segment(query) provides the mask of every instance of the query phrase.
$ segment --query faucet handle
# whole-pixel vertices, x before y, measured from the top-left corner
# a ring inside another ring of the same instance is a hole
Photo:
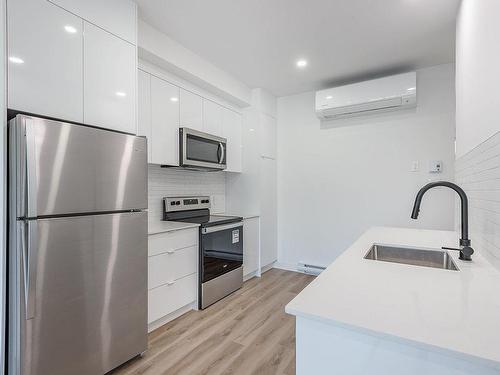
[[[469,246],[464,246],[461,248],[456,248],[446,247],[442,247],[443,250],[451,250],[458,251],[460,252],[459,259],[466,261],[472,261],[471,256],[474,252],[473,248]]]

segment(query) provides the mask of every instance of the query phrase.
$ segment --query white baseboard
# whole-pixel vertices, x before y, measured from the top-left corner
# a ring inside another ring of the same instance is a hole
[[[274,268],[290,271],[301,273],[304,273],[297,269],[297,265],[279,262],[275,262],[274,264]]]
[[[243,276],[243,281],[245,282],[253,278],[254,277],[260,277],[259,273],[258,275],[258,270],[254,271],[250,273]]]

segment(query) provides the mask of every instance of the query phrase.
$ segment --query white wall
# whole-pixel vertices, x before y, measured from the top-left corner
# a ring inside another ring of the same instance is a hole
[[[500,9],[500,0],[462,0],[457,21],[456,79],[457,97],[457,146],[456,179],[469,196],[469,214],[470,234],[473,248],[491,261],[500,270],[500,123],[499,119],[500,105],[500,25],[499,21]]]
[[[457,23],[456,64],[456,87],[457,95],[456,99],[457,113],[456,123],[457,129],[457,158],[470,151],[479,144],[500,130],[499,122],[500,100],[499,90],[500,78],[500,25],[499,21],[500,11],[500,0],[463,0],[459,11]]]
[[[447,64],[417,71],[418,107],[414,109],[320,123],[314,112],[314,92],[279,98],[278,105],[278,262],[294,267],[299,260],[326,266],[369,227],[379,225],[443,229],[454,229],[454,195],[448,191],[437,190],[429,192],[424,199],[419,221],[410,220],[410,213],[415,195],[419,188],[432,179],[452,180],[454,173],[455,100],[454,87],[454,65]],[[438,175],[428,174],[428,164],[431,159],[443,160],[444,172]],[[420,163],[420,172],[410,172],[413,160]]]

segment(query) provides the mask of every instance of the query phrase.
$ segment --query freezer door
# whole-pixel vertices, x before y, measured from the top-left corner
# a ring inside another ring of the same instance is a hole
[[[145,138],[90,127],[19,115],[9,123],[11,153],[16,159],[13,164],[15,168],[18,196],[16,200],[18,217],[33,217],[139,209],[147,208],[147,147]]]
[[[24,375],[74,375],[103,374],[146,350],[147,344],[147,212],[135,212],[66,218],[42,219],[18,223],[20,237],[25,236],[25,241],[20,240],[16,250],[12,253],[11,265],[15,266],[17,272],[11,272],[11,284],[19,290],[11,292],[17,316],[11,316],[12,321],[10,364],[12,372]]]

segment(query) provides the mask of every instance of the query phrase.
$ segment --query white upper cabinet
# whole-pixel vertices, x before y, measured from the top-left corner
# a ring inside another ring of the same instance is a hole
[[[242,172],[242,119],[241,115],[223,107],[222,114],[222,136],[227,139],[227,153],[226,151],[227,166],[226,171],[233,172]]]
[[[179,88],[154,76],[151,76],[151,97],[152,119],[152,138],[151,142],[152,154],[151,162],[155,164],[179,166]]]
[[[203,131],[210,134],[218,136],[222,136],[223,107],[212,101],[203,98]]]
[[[203,131],[203,110],[202,97],[183,89],[180,89],[180,127],[185,127],[201,131]]]
[[[277,138],[277,129],[276,120],[272,117],[265,114],[261,114],[261,132],[260,136],[261,142],[261,155],[265,157],[274,159],[276,158]]]
[[[83,51],[82,20],[68,12],[44,0],[8,0],[8,107],[16,110],[79,122],[83,122],[83,84],[82,73]]]
[[[138,70],[138,114],[137,135],[146,137],[148,146],[148,163],[152,163],[152,117],[151,110],[152,112],[151,103],[151,75],[141,70]]]
[[[84,122],[90,125],[94,125],[135,134],[136,128],[136,47],[91,24],[84,22]]]
[[[136,4],[130,0],[48,0],[53,3],[106,30],[121,38],[126,40],[133,44],[136,44]]]

